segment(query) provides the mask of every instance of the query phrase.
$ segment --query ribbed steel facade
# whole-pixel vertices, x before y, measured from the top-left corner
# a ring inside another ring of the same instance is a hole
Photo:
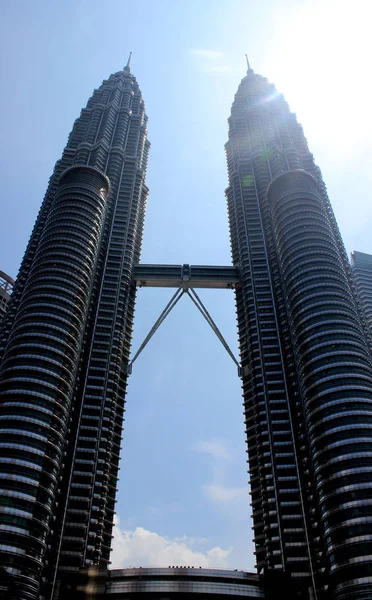
[[[109,187],[107,178],[94,169],[80,166],[71,168],[62,176],[36,252],[35,257],[2,359],[0,385],[1,403],[0,426],[0,488],[3,503],[8,502],[6,513],[2,517],[1,539],[4,558],[13,568],[31,575],[24,578],[25,594],[37,592],[38,584],[31,574],[41,572],[58,489],[58,480],[68,426],[76,376],[100,245]]]
[[[365,323],[355,291],[348,261],[319,170],[315,165],[301,128],[285,101],[267,81],[249,69],[237,92],[229,121],[229,140],[226,146],[229,177],[227,195],[233,263],[240,267],[242,287],[236,291],[238,321],[243,374],[243,387],[257,563],[259,572],[266,568],[289,572],[305,595],[321,598],[328,590],[334,598],[372,598],[371,544],[372,540],[372,403],[372,382],[371,359]]]
[[[1,332],[0,362],[0,552],[0,563],[15,580],[20,600],[58,596],[59,579],[87,564],[109,564],[127,374],[126,370],[130,349],[135,293],[132,272],[139,259],[147,193],[145,178],[148,150],[145,108],[136,80],[127,68],[106,80],[93,95],[75,123],[62,157],[57,163],[25,254]]]

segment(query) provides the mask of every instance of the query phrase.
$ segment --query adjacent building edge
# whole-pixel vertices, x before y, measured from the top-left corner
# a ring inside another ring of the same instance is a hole
[[[4,272],[0,270],[0,324],[5,314],[9,300],[10,300],[11,294],[14,284],[14,280],[8,275]]]

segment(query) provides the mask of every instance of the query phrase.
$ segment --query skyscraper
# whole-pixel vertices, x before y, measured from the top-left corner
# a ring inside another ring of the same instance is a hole
[[[20,599],[37,599],[42,580],[41,593],[49,598],[58,584],[61,574],[73,571],[84,565],[109,563],[125,392],[135,296],[132,271],[139,258],[147,193],[145,179],[148,149],[145,108],[139,88],[128,63],[124,70],[113,75],[96,90],[74,125],[61,159],[57,162],[19,272],[11,304],[2,327],[0,381],[0,512],[1,566],[15,577]]]
[[[11,277],[2,271],[0,271],[0,325],[7,309],[7,306],[11,296],[12,288],[13,290],[14,281]]]
[[[229,123],[229,140],[226,146],[229,180],[227,195],[233,263],[240,266],[241,287],[236,292],[254,527],[258,571],[268,568],[288,573],[315,597],[327,586],[335,598],[372,598],[372,573],[369,558],[372,541],[372,488],[371,484],[372,448],[372,384],[371,357],[366,338],[366,329],[355,294],[348,261],[320,172],[309,150],[301,127],[283,98],[268,81],[249,69],[235,96]]]
[[[93,566],[100,596],[131,597],[135,593],[183,594],[200,593],[264,597],[261,582],[255,575],[208,572],[204,578],[192,567],[187,572],[177,567],[142,573],[132,570],[117,572],[106,589],[105,569],[109,563],[124,404],[134,308],[136,283],[179,288],[162,315],[192,286],[236,289],[242,375],[257,566],[271,600],[277,582],[283,582],[288,593],[310,600],[325,598],[366,600],[372,597],[372,479],[372,362],[367,325],[355,291],[351,271],[321,175],[308,148],[303,132],[282,96],[249,67],[233,102],[226,149],[230,183],[226,191],[234,267],[138,265],[147,192],[145,181],[148,150],[145,109],[139,88],[128,65],[95,91],[75,123],[62,157],[57,163],[28,246],[0,334],[0,590],[13,588],[17,600],[69,598],[68,587],[79,571],[90,590],[89,568]],[[207,310],[203,314],[224,343]]]
[[[351,254],[351,265],[354,278],[367,323],[370,328],[372,334],[372,255],[354,250]]]

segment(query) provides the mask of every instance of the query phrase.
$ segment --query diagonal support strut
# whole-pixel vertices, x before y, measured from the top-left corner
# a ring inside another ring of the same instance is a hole
[[[135,361],[148,343],[157,330],[174,307],[178,302],[183,294],[185,293],[181,286],[176,291],[156,321],[143,342],[135,354],[133,358],[128,366],[128,373],[130,374],[132,371],[132,366]]]
[[[127,368],[128,375],[132,373],[132,367],[134,363],[146,346],[157,330],[184,294],[187,294],[191,300],[210,326],[215,334],[222,344],[225,349],[236,365],[238,369],[238,376],[242,378],[242,369],[219,329],[196,292],[193,288],[187,285],[188,286],[179,287],[157,319],[132,359]]]
[[[238,376],[241,377],[242,376],[241,367],[220,331],[198,295],[195,290],[191,286],[186,292],[194,304],[201,313],[216,335],[233,361],[236,365],[238,370]]]

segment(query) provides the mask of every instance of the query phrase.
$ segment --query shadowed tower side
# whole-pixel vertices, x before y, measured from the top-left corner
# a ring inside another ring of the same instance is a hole
[[[135,285],[132,280],[133,268],[139,260],[147,193],[145,178],[149,144],[147,140],[147,119],[141,93],[127,61],[126,67],[103,82],[93,94],[74,125],[61,159],[57,163],[23,260],[2,330],[0,374],[0,426],[2,451],[0,457],[0,514],[2,551],[0,564],[16,577],[22,600],[37,598],[43,577],[42,593],[48,598],[60,589],[60,580],[67,581],[69,574],[91,564],[108,565],[110,554],[122,426],[135,297]],[[65,212],[58,210],[65,203]]]

